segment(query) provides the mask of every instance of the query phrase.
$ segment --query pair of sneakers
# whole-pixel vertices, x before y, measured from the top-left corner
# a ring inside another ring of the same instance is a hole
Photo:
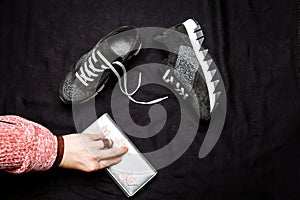
[[[165,82],[174,86],[174,89],[182,98],[190,103],[201,119],[209,119],[211,111],[213,110],[216,98],[214,82],[211,81],[214,74],[214,69],[210,69],[212,61],[206,49],[202,47],[204,37],[203,32],[198,22],[194,19],[189,19],[184,22],[171,27],[162,33],[152,39],[164,45],[168,49],[167,58],[161,62],[168,67],[162,69],[160,75]],[[135,91],[128,93],[126,85],[126,79],[123,85],[121,83],[121,77],[126,78],[126,68],[125,67],[126,62],[138,54],[142,46],[142,41],[139,29],[134,26],[122,26],[103,37],[93,48],[72,65],[70,69],[62,81],[59,88],[59,96],[62,101],[67,104],[79,104],[88,101],[99,93],[104,87],[111,76],[117,76],[121,90],[128,98],[136,103],[143,104],[151,104],[159,102],[167,98],[166,97],[157,99],[147,102],[136,101],[132,96],[138,89],[141,83],[141,77]]]

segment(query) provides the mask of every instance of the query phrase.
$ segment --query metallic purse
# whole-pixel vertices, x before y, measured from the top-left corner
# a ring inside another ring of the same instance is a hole
[[[128,138],[125,134],[116,124],[106,112],[100,117],[86,129],[82,132],[89,133],[102,133],[108,138],[114,140],[114,147],[119,147],[124,146],[128,147],[128,152],[122,157],[122,161],[119,163],[106,168],[106,170],[108,173],[122,190],[126,195],[127,197],[131,197],[153,178],[157,173],[157,171],[142,154],[136,147]]]

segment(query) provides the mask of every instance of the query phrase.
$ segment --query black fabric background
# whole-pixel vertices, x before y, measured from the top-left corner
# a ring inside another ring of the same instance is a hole
[[[205,44],[220,70],[227,91],[228,107],[226,123],[220,139],[211,153],[203,159],[199,159],[197,155],[203,139],[203,132],[200,127],[197,137],[186,153],[179,159],[166,168],[159,170],[159,175],[131,199],[202,199],[209,200],[224,199],[279,200],[300,199],[300,135],[300,98],[296,74],[297,36],[296,1],[278,0],[246,0],[242,1],[200,0],[157,0],[145,1],[135,0],[125,1],[118,0],[112,1],[108,0],[94,1],[90,0],[30,1],[2,0],[0,4],[0,94],[0,115],[16,114],[44,125],[55,134],[64,134],[76,132],[72,115],[71,108],[63,104],[58,97],[59,84],[72,63],[87,51],[102,37],[119,26],[130,24],[140,27],[160,27],[167,28],[193,16],[202,26],[206,37]],[[0,199],[68,199],[72,200],[91,199],[127,199],[105,171],[89,173],[59,169],[52,169],[48,171],[16,175],[12,175],[5,172],[0,173],[1,186]],[[97,111],[99,115],[110,111],[110,100],[112,89],[117,80],[113,80],[96,98]],[[159,62],[162,58],[149,50],[142,50],[141,55],[132,63],[131,67],[142,63]],[[131,104],[133,118],[140,124],[147,123],[148,117],[145,113],[147,108]],[[175,114],[169,117],[165,130],[174,130],[180,117]],[[156,149],[166,144],[165,139],[157,138],[152,142],[147,142],[148,148]],[[138,96],[150,100],[152,87],[145,87]],[[139,148],[145,148],[145,141],[132,138]],[[159,87],[154,89],[159,94],[165,94],[165,89]],[[161,103],[170,111],[172,103]]]

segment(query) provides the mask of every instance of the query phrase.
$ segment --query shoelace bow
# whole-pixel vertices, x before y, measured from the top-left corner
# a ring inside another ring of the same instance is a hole
[[[160,98],[155,99],[147,102],[135,100],[132,96],[137,92],[141,85],[141,77],[142,75],[140,71],[139,75],[138,84],[135,90],[134,91],[129,93],[128,91],[127,84],[127,74],[125,66],[120,62],[118,61],[116,61],[111,64],[105,57],[101,52],[97,52],[98,55],[108,67],[115,75],[118,79],[119,85],[119,87],[122,93],[126,95],[129,99],[135,103],[140,104],[148,105],[150,104],[154,104],[162,101],[168,98],[168,96],[167,96]],[[118,66],[122,69],[123,73],[123,84],[124,86],[122,88],[121,80],[121,76],[112,64],[114,64]]]

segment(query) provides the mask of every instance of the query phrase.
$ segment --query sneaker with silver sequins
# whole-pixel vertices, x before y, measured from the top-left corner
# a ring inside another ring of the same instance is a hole
[[[119,72],[123,73],[124,69],[120,69],[126,61],[138,54],[141,48],[142,44],[139,30],[133,26],[123,26],[116,29],[108,34],[97,42],[94,47],[73,64],[61,82],[59,89],[59,96],[62,101],[67,104],[76,104],[85,102],[96,96],[104,87],[111,76]]]
[[[214,86],[211,80],[211,74],[208,69],[211,65],[212,60],[208,54],[208,50],[203,48],[202,44],[204,39],[204,34],[198,22],[194,19],[189,19],[181,23],[173,26],[168,29],[154,38],[154,41],[158,42],[166,46],[168,50],[166,59],[161,62],[168,68],[162,67],[160,71],[162,79],[167,83],[172,85],[176,94],[186,101],[190,103],[198,115],[200,119],[206,120],[210,118],[210,113],[214,106],[215,101]]]

